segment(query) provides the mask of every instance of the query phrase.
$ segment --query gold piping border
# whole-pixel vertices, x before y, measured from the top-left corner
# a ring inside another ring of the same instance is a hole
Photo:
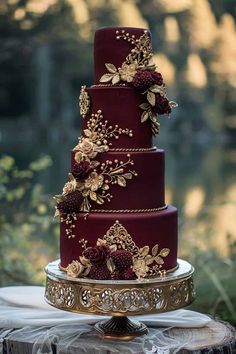
[[[103,83],[105,84],[96,84],[91,86],[92,88],[95,87],[95,88],[98,87],[131,87],[131,86],[125,83],[119,84],[114,84],[116,85],[112,84],[107,84]]]
[[[177,265],[173,268],[166,270],[162,269],[161,272],[169,273],[173,272],[179,268],[179,264],[177,262]],[[66,268],[67,270],[67,268],[62,267],[60,263],[59,264],[58,266],[61,271],[67,272]],[[148,278],[143,278],[146,280],[156,278],[154,277],[150,277]],[[84,277],[83,279],[85,279]]]
[[[142,209],[124,209],[118,210],[106,209],[108,210],[103,209],[99,210],[99,209],[90,210],[90,213],[135,213],[152,212],[156,212],[164,210],[168,208],[168,205],[164,205],[164,206],[158,208]]]
[[[109,151],[112,152],[117,151],[132,152],[137,152],[141,151],[139,152],[150,151],[155,151],[156,149],[156,147],[152,147],[150,148],[109,148]]]

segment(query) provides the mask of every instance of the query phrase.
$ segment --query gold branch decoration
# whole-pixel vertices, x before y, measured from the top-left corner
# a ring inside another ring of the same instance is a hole
[[[137,175],[136,171],[131,168],[135,164],[128,153],[126,156],[128,160],[120,161],[118,159],[101,162],[96,159],[98,154],[107,152],[112,145],[110,138],[119,139],[120,135],[126,135],[130,137],[134,136],[132,130],[120,128],[118,125],[112,126],[104,119],[101,109],[94,113],[92,113],[90,118],[88,119],[86,129],[84,129],[83,134],[78,143],[73,149],[75,153],[74,157],[75,161],[72,171],[69,175],[69,180],[64,186],[62,194],[54,197],[57,203],[56,208],[56,215],[67,214],[72,214],[78,212],[89,212],[93,202],[99,205],[103,205],[106,201],[110,202],[113,196],[109,191],[111,185],[116,185],[119,187],[126,187],[128,181]],[[69,238],[73,237],[69,227],[67,234]]]
[[[139,107],[144,111],[141,115],[141,123],[148,121],[149,119],[152,133],[154,136],[158,134],[160,125],[157,119],[158,116],[164,114],[170,114],[173,108],[178,106],[176,102],[168,100],[167,95],[166,88],[161,74],[155,71],[156,67],[152,60],[153,53],[152,49],[151,40],[146,29],[144,32],[138,39],[135,35],[131,35],[123,30],[122,31],[116,30],[116,36],[117,40],[123,39],[131,44],[132,48],[130,52],[125,59],[121,66],[117,68],[113,63],[104,63],[107,71],[100,79],[101,83],[106,84],[111,83],[113,86],[124,82],[124,85],[130,85],[141,92],[145,96],[145,100]]]

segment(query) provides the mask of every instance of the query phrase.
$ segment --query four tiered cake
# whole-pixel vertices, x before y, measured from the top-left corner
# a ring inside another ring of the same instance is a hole
[[[151,37],[149,31],[137,28],[105,28],[97,31],[95,35],[94,48],[95,84],[89,88],[82,86],[80,96],[80,111],[82,119],[82,134],[71,155],[71,170],[69,174],[69,181],[65,184],[62,195],[56,196],[56,214],[60,216],[61,226],[60,245],[61,269],[67,271],[68,276],[101,279],[129,280],[139,278],[156,277],[166,272],[175,270],[177,266],[177,208],[165,204],[164,161],[164,151],[152,146],[152,136],[158,133],[159,128],[158,115],[169,114],[176,103],[168,100],[162,75],[157,71],[152,59]]]

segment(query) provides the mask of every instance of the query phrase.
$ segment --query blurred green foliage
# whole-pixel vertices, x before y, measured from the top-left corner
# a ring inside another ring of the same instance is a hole
[[[236,290],[235,286],[236,262],[236,243],[232,236],[229,236],[228,241],[228,245],[231,251],[227,258],[222,259],[217,253],[210,249],[204,252],[202,249],[197,248],[188,249],[189,254],[188,259],[194,265],[195,269],[194,283],[196,291],[196,298],[190,309],[202,312],[203,313],[207,313],[220,318],[229,322],[236,326]]]
[[[1,45],[0,68],[1,87],[0,92],[0,116],[24,121],[28,115],[36,117],[35,124],[44,125],[51,119],[56,127],[68,114],[66,128],[70,129],[75,124],[77,116],[74,97],[77,97],[81,84],[91,84],[93,80],[93,33],[100,27],[117,25],[139,27],[149,27],[153,35],[153,43],[154,51],[157,55],[156,60],[167,82],[170,96],[179,103],[179,108],[176,112],[176,119],[169,129],[183,134],[187,137],[203,132],[232,134],[236,131],[234,94],[236,86],[236,72],[235,55],[236,51],[235,4],[232,0],[221,1],[201,0],[181,0],[174,2],[163,0],[122,0],[118,1],[110,0],[2,0],[0,6],[0,37]],[[55,121],[55,115],[62,118]]]
[[[10,156],[5,155],[0,158],[0,270],[0,285],[21,284],[42,284],[42,278],[43,268],[55,252],[58,240],[58,229],[53,222],[52,207],[51,198],[44,194],[42,185],[38,184],[36,178],[35,174],[51,165],[51,159],[47,156],[43,156],[36,161],[32,162],[26,169],[18,169],[14,159]]]

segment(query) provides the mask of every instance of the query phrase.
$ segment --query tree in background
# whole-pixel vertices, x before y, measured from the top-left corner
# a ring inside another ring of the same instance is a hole
[[[78,96],[78,91],[83,82],[92,83],[92,44],[94,31],[100,27],[114,25],[144,27],[149,26],[153,34],[153,41],[157,62],[169,82],[170,94],[175,96],[180,105],[175,122],[171,128],[186,135],[196,132],[211,131],[218,132],[235,128],[233,113],[235,109],[232,92],[235,88],[235,52],[236,42],[234,1],[190,0],[181,0],[174,2],[163,0],[40,0],[2,0],[0,6],[0,38],[1,42],[0,71],[1,82],[0,97],[1,116],[10,118],[35,116],[35,121],[44,127],[51,120],[60,127],[66,123],[68,127],[74,126],[77,113],[74,98]],[[188,123],[183,123],[183,115],[188,115]]]

